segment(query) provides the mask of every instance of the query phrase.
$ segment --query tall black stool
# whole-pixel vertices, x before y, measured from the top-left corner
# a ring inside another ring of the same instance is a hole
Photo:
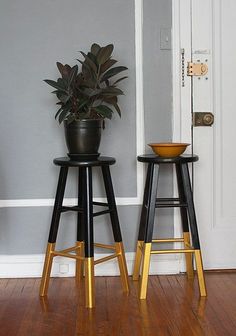
[[[139,296],[141,300],[146,298],[148,278],[150,263],[150,258],[152,254],[176,253],[185,253],[187,274],[189,278],[193,278],[194,274],[193,269],[193,255],[194,253],[199,286],[201,296],[206,296],[206,289],[204,277],[201,253],[195,212],[190,178],[189,174],[188,163],[192,163],[198,161],[198,156],[194,155],[184,155],[172,158],[161,157],[151,154],[147,155],[138,156],[138,161],[148,164],[141,216],[133,276],[133,280],[139,280],[141,262],[142,266],[140,284],[140,291]],[[167,207],[179,207],[180,211],[183,233],[183,237],[177,238],[153,239],[153,235],[155,208],[165,208]],[[162,164],[175,164],[179,198],[157,198],[157,192],[159,172],[159,166]],[[166,243],[169,242],[182,242],[185,247],[181,249],[159,250],[152,250],[152,243]],[[190,232],[191,234],[192,246],[190,243]]]
[[[91,308],[95,306],[94,293],[94,265],[107,261],[114,258],[118,258],[118,261],[123,289],[125,291],[129,291],[128,275],[123,245],[112,182],[109,166],[115,164],[115,159],[111,157],[100,157],[93,161],[81,161],[71,160],[66,157],[54,159],[54,164],[60,167],[60,171],[53,212],[46,253],[43,272],[40,289],[40,296],[45,296],[47,294],[53,257],[58,256],[68,257],[76,259],[76,278],[79,280],[82,276],[84,266],[85,278],[85,287],[86,307]],[[57,252],[55,248],[61,213],[74,210],[78,213],[77,218],[77,241],[75,246]],[[109,245],[94,243],[93,222],[93,218],[100,215],[109,214],[110,214],[112,228],[115,244]],[[78,168],[78,206],[63,206],[63,201],[68,171],[70,167]],[[95,166],[101,168],[107,199],[107,203],[97,202],[93,202],[92,175],[92,170]],[[106,257],[94,261],[94,246],[107,249],[114,253]],[[106,207],[107,209],[93,213],[93,205],[101,207]]]

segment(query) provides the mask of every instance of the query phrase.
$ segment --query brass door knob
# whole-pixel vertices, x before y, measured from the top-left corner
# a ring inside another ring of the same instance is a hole
[[[206,113],[203,117],[203,124],[206,126],[211,126],[214,122],[214,115],[210,113]]]
[[[197,127],[198,126],[211,126],[214,122],[214,115],[210,112],[194,112],[193,115],[193,126]]]

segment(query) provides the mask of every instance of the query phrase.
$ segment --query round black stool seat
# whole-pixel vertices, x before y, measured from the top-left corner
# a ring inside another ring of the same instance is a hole
[[[40,296],[47,296],[49,281],[53,258],[55,256],[62,256],[76,259],[76,277],[79,281],[85,274],[85,293],[86,307],[91,308],[95,306],[94,285],[94,265],[117,257],[120,271],[122,285],[124,291],[129,292],[128,275],[124,251],[115,198],[110,171],[110,165],[112,165],[117,161],[112,157],[101,156],[92,160],[82,158],[79,160],[71,159],[67,157],[57,158],[53,160],[54,164],[60,167],[60,171],[52,217],[44,266],[40,289]],[[77,236],[75,246],[59,251],[55,249],[61,214],[68,211],[72,211],[77,212]],[[100,216],[110,214],[110,218],[114,241],[114,245],[107,245],[94,242],[94,230],[93,225],[94,217]],[[77,205],[71,206],[67,206],[63,205],[63,200],[69,168],[77,169],[78,173],[78,200]],[[106,195],[107,202],[93,201],[93,169],[101,169]],[[114,253],[100,259],[94,260],[94,246],[98,248],[103,248],[112,251]],[[103,210],[94,211],[94,206],[97,207]]]
[[[145,155],[142,155],[138,156],[138,160],[139,162],[150,163],[150,162],[158,164],[165,164],[186,163],[195,162],[199,160],[199,157],[196,155],[189,155],[187,154],[175,157],[164,157],[158,156],[154,154],[149,154]]]
[[[112,165],[116,162],[115,158],[111,157],[109,157],[101,156],[95,160],[89,161],[91,160],[83,160],[85,161],[79,160],[71,160],[70,158],[66,157],[57,158],[53,160],[54,164],[59,166],[70,167],[83,167],[87,166],[90,167],[108,165]]]
[[[188,277],[192,278],[194,274],[192,256],[195,255],[196,265],[199,283],[200,292],[201,296],[206,296],[206,291],[203,270],[197,224],[190,178],[188,164],[198,161],[198,155],[183,155],[176,157],[163,157],[153,154],[139,155],[137,160],[148,165],[142,207],[134,268],[133,280],[138,280],[139,278],[141,264],[142,264],[140,290],[140,299],[146,299],[147,285],[151,254],[178,253],[185,253],[186,259],[186,268]],[[158,239],[153,239],[153,235],[155,212],[155,208],[175,208],[176,206],[180,209],[181,220],[183,232],[183,237],[166,238]],[[178,192],[178,197],[173,197],[163,198],[157,197],[157,193],[159,176],[159,166],[172,163],[175,168],[177,180]],[[152,250],[152,243],[171,243],[177,242],[183,244],[185,248],[168,250],[160,249]]]

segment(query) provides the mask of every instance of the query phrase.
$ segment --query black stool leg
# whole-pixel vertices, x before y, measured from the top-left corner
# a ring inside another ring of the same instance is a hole
[[[78,259],[76,259],[76,273],[75,275],[77,280],[80,281],[83,275],[83,259],[80,259],[84,257],[84,227],[82,219],[83,214],[79,211],[77,215],[77,236],[76,249],[76,253],[78,257]],[[79,168],[78,171],[78,206],[81,210],[82,209],[83,201],[82,196],[83,198],[83,181],[85,177],[83,168]]]
[[[152,246],[152,242],[154,222],[155,213],[156,199],[158,181],[159,173],[159,165],[150,163],[150,181],[148,189],[147,212],[145,218],[146,221],[145,230],[144,246],[143,253],[143,263],[141,275],[140,292],[140,299],[146,299],[147,287],[148,278],[150,265],[151,250]]]
[[[115,244],[119,267],[123,290],[127,292],[129,289],[128,274],[124,250],[119,222],[116,204],[114,192],[112,182],[109,166],[108,165],[104,165],[103,167],[102,165],[102,171],[104,182],[107,199],[108,205],[110,211],[110,216],[112,227]]]
[[[188,221],[188,217],[187,210],[185,207],[181,207],[180,210],[182,227],[183,233],[184,242],[184,246],[187,250],[190,246],[190,238]],[[176,172],[178,189],[180,201],[180,203],[186,203],[185,194],[184,195],[183,185],[183,181],[180,166],[180,164],[176,164]],[[186,267],[186,269],[187,275],[189,279],[194,277],[193,266],[193,262],[192,253],[185,253]]]
[[[195,252],[194,250],[197,272],[198,276],[198,280],[200,291],[200,295],[202,296],[206,296],[206,289],[203,268],[199,239],[197,225],[196,216],[194,207],[193,196],[192,192],[190,179],[188,167],[187,163],[183,163],[182,165],[181,163],[181,175],[182,173],[184,192],[188,209],[189,220],[191,233],[192,237],[192,242]]]
[[[151,165],[148,165],[147,173],[144,191],[142,208],[139,228],[138,239],[136,247],[135,261],[134,263],[133,280],[135,281],[139,279],[141,262],[142,260],[142,252],[144,241],[146,229],[147,208],[149,191],[150,180],[151,170]]]
[[[84,170],[82,184],[83,195],[82,199],[83,207],[83,213],[82,218],[84,229],[84,239],[85,267],[85,282],[86,304],[86,308],[93,308],[95,304],[94,291],[94,245],[93,222],[93,202],[92,179],[92,167],[85,167]]]
[[[45,258],[43,271],[40,288],[40,296],[44,296],[47,295],[48,288],[51,270],[53,259],[53,253],[55,249],[56,240],[57,236],[60,218],[61,212],[61,208],[63,200],[68,170],[68,167],[61,167],[59,177],[54,206],[49,235],[47,248]]]

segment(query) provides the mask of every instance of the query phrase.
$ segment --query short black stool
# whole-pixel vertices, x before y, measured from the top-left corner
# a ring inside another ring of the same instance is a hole
[[[142,265],[140,284],[140,291],[139,295],[140,299],[145,299],[146,297],[151,254],[178,253],[185,253],[187,274],[190,279],[194,274],[193,269],[192,256],[195,255],[196,267],[200,292],[200,296],[206,296],[206,290],[203,270],[201,253],[195,212],[190,178],[189,174],[188,163],[192,163],[198,161],[198,156],[194,155],[184,155],[172,158],[166,158],[150,154],[146,155],[138,156],[138,161],[148,164],[140,223],[133,276],[133,280],[139,280],[141,261]],[[155,208],[165,208],[167,207],[179,207],[180,211],[183,233],[183,237],[177,238],[153,239],[153,235]],[[157,198],[157,192],[159,172],[159,166],[163,164],[175,164],[178,189],[178,198]],[[159,250],[152,250],[152,243],[166,243],[169,242],[182,242],[185,247],[181,249]],[[192,246],[190,243],[190,232],[191,234]]]
[[[129,291],[128,275],[123,245],[112,182],[109,166],[115,164],[115,159],[111,157],[101,157],[93,161],[81,161],[71,160],[66,157],[54,159],[54,164],[60,167],[60,171],[53,212],[46,253],[40,291],[40,296],[45,296],[47,294],[53,257],[58,256],[68,257],[76,259],[76,279],[82,278],[84,267],[85,277],[85,287],[86,307],[91,308],[95,306],[94,291],[94,265],[118,257],[118,261],[123,289],[125,291]],[[56,252],[55,248],[61,212],[62,213],[68,211],[77,211],[77,241],[75,246]],[[100,215],[109,214],[111,222],[115,244],[109,245],[94,243],[93,224],[93,218]],[[63,201],[68,171],[70,167],[78,168],[78,206],[63,206]],[[95,166],[101,168],[107,199],[107,203],[97,202],[93,202],[92,177],[92,171]],[[107,249],[113,251],[114,253],[106,257],[94,261],[94,246]],[[107,208],[104,210],[93,213],[93,205]]]

